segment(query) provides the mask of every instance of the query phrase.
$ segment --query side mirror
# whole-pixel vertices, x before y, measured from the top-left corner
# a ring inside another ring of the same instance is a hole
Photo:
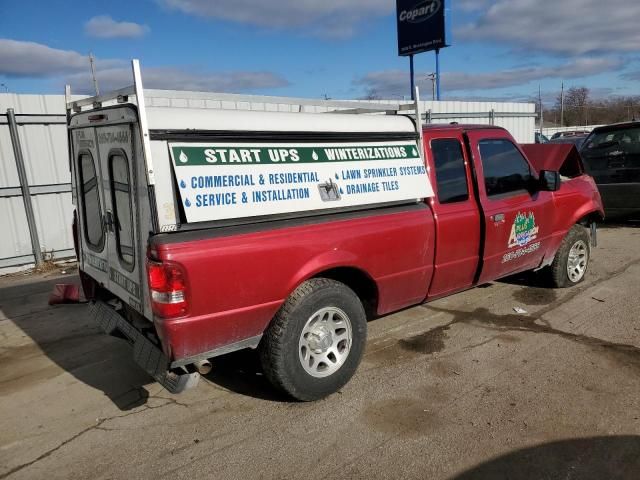
[[[559,172],[547,170],[541,170],[539,177],[539,189],[542,191],[548,191],[553,192],[558,191],[561,185],[561,181]]]

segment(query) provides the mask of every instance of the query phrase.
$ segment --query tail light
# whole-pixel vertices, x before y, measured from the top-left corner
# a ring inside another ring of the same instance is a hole
[[[166,262],[158,262],[149,260],[147,264],[148,279],[152,308],[155,315],[164,318],[172,318],[186,315],[188,309],[187,296],[187,280],[183,268],[177,264]]]

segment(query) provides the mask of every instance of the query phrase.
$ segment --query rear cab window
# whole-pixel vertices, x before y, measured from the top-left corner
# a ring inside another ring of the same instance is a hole
[[[601,132],[596,132],[589,136],[583,147],[584,150],[589,151],[604,149],[611,147],[616,147],[628,153],[640,153],[640,126],[635,127],[625,128]]]
[[[640,182],[640,124],[608,127],[600,130],[596,130],[589,136],[580,152],[584,161],[588,173],[594,177],[599,184],[618,183],[631,183]]]
[[[97,176],[93,157],[89,151],[81,151],[78,156],[78,160],[80,179],[80,192],[82,199],[82,215],[84,227],[84,235],[87,245],[92,249],[98,252],[102,251],[104,247],[104,234],[101,209],[100,198],[98,189],[99,181]]]
[[[490,139],[478,141],[483,168],[485,188],[487,197],[496,197],[521,193],[528,190],[533,176],[528,162],[513,143],[506,139]]]
[[[448,204],[466,201],[469,197],[466,170],[462,146],[459,140],[452,138],[445,138],[431,140],[431,150],[433,154],[435,169],[438,202],[441,204]]]

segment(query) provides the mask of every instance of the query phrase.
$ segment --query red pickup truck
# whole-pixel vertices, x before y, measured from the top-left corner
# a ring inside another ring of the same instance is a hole
[[[367,320],[526,270],[543,270],[554,287],[569,287],[584,279],[597,222],[603,218],[602,204],[593,179],[584,173],[577,151],[545,156],[545,146],[519,146],[505,129],[483,125],[450,125],[421,127],[417,102],[415,120],[396,111],[389,115],[249,112],[146,106],[154,91],[143,91],[134,64],[135,86],[116,95],[68,103],[71,161],[78,218],[77,239],[82,283],[93,313],[106,332],[122,336],[132,342],[136,361],[173,393],[186,388],[210,368],[210,359],[239,349],[258,348],[266,377],[293,398],[306,401],[322,398],[343,387],[354,374],[366,346]],[[135,105],[126,96],[136,94]]]

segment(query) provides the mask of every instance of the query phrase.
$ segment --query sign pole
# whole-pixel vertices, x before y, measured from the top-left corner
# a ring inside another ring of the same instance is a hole
[[[412,53],[410,56],[410,80],[411,96],[411,100],[414,101],[415,99],[415,86],[414,65],[414,56]]]
[[[440,101],[441,99],[440,78],[440,64],[439,59],[440,49],[436,49],[435,51],[436,65],[436,86],[437,100]]]

